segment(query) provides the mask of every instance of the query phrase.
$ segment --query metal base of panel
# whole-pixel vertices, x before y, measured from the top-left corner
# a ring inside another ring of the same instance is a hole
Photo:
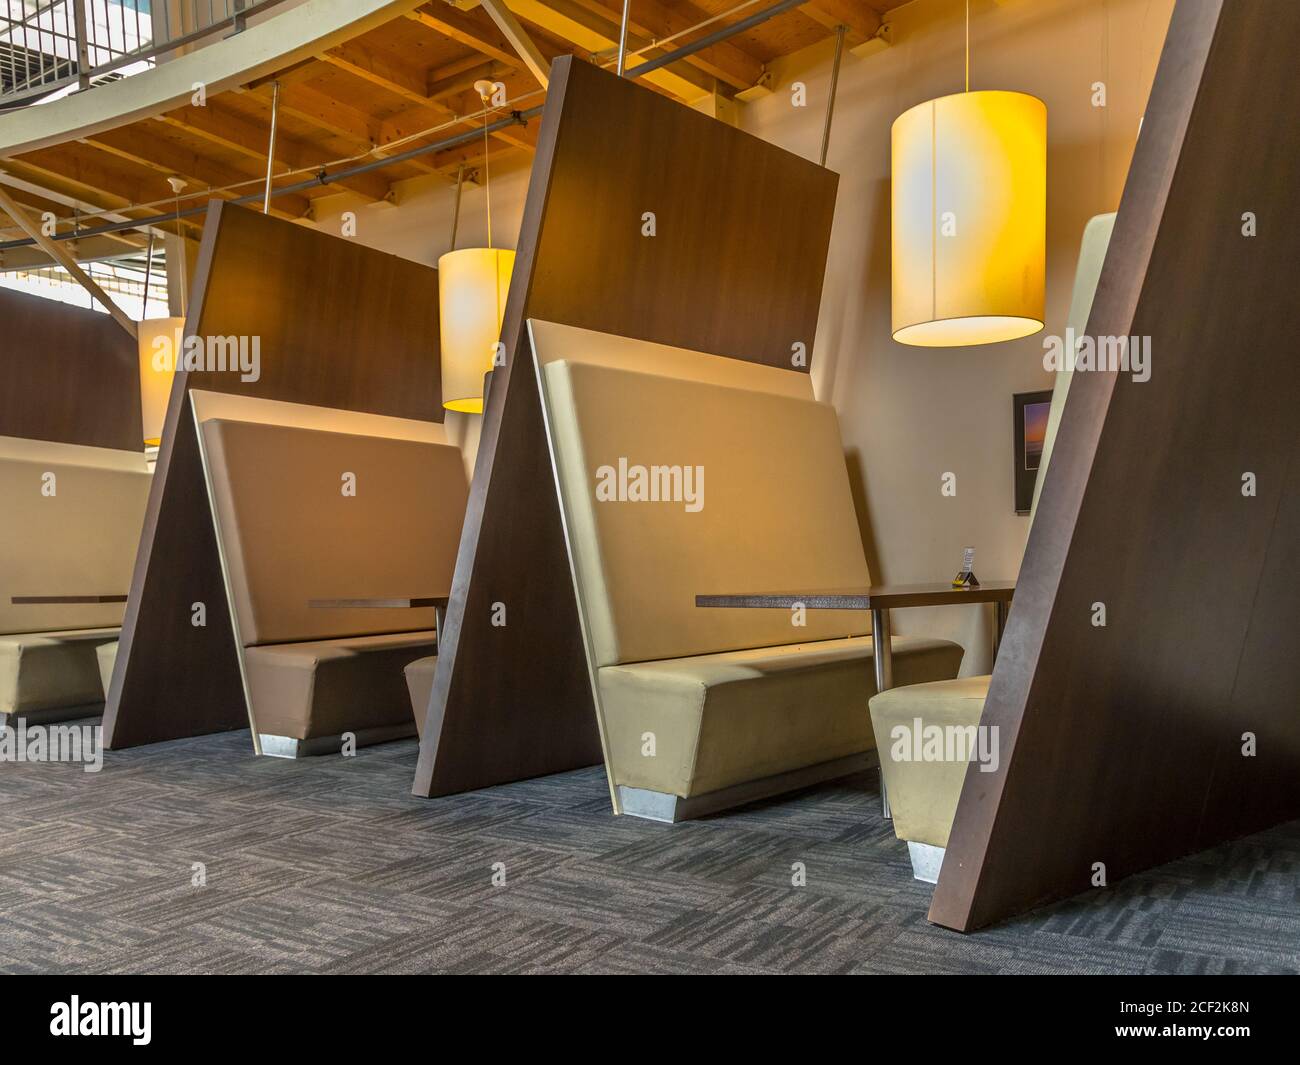
[[[918,842],[908,841],[908,847],[915,879],[932,884],[937,884],[946,849]]]
[[[878,765],[877,753],[873,750],[695,796],[687,797],[620,785],[617,790],[622,811],[625,815],[666,823],[673,823],[701,817],[723,810],[747,804],[761,799],[811,786],[825,781],[862,772]]]
[[[262,756],[292,759],[341,753],[343,742],[343,734],[305,739],[259,733]],[[358,748],[415,736],[416,728],[413,722],[408,724],[354,730],[355,744]]]

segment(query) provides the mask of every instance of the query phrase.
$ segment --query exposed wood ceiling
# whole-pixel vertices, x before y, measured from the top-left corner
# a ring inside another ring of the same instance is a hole
[[[165,209],[172,193],[166,177],[176,175],[188,181],[187,191],[229,198],[256,192],[264,180],[274,81],[280,91],[275,161],[277,186],[308,180],[323,168],[341,170],[341,161],[382,156],[482,127],[481,102],[472,85],[479,79],[503,82],[513,110],[524,110],[545,100],[540,84],[478,0],[430,0],[421,7],[308,60],[207,100],[205,107],[186,106],[69,143],[1,160],[0,167],[19,181],[7,191],[36,211],[54,211],[64,232],[73,225],[74,201],[84,210],[113,210],[116,218],[147,217]],[[883,14],[907,0],[807,0],[802,5],[645,77],[652,89],[689,101],[710,93],[731,96],[760,84],[768,63],[829,37],[843,23],[850,48],[877,32]],[[508,0],[509,6],[547,61],[566,52],[612,64],[623,0]],[[668,51],[764,9],[772,0],[755,0],[736,12],[741,0],[632,0],[628,50],[645,49],[644,60],[663,53],[652,44],[669,36]],[[340,186],[373,202],[391,197],[393,183],[428,173],[454,175],[461,164],[473,167],[483,156],[483,143],[478,140],[339,181]],[[310,218],[312,200],[340,190],[320,185],[271,199],[272,212],[289,219]],[[537,121],[493,133],[493,156],[531,152],[536,142]],[[145,239],[134,232],[112,237],[124,252]],[[183,223],[195,236],[201,217]],[[701,29],[682,33],[715,16],[723,16]],[[20,235],[6,224],[0,240]]]

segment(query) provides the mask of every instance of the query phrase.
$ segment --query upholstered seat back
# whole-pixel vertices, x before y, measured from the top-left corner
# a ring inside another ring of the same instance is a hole
[[[466,475],[459,449],[445,444],[333,432],[246,421],[211,419],[202,423],[205,456],[219,538],[240,639],[244,646],[434,629],[434,609],[343,609],[310,607],[311,600],[448,595],[468,496]]]
[[[1113,212],[1092,217],[1086,225],[1081,243],[1071,301],[1066,324],[1076,338],[1086,335],[1089,316],[1117,215]],[[1072,366],[1057,371],[1053,384],[1052,397],[1031,507],[1031,520],[1036,511],[1050,461],[1072,378]]]
[[[143,453],[0,436],[0,633],[27,633],[120,626],[125,608],[122,603],[92,604],[14,605],[13,597],[126,595],[129,589],[151,481]]]
[[[834,408],[807,398],[563,359],[541,363],[548,423],[580,601],[596,667],[860,635],[870,630],[865,612],[808,611],[798,627],[787,610],[697,609],[696,594],[841,588],[869,584]]]

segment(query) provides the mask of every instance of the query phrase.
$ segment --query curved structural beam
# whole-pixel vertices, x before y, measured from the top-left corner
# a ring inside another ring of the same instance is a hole
[[[188,103],[197,82],[205,85],[208,97],[306,59],[418,7],[422,0],[306,0],[300,6],[283,11],[231,37],[159,65],[151,70],[43,105],[27,107],[0,117],[0,157],[15,155],[89,136]]]

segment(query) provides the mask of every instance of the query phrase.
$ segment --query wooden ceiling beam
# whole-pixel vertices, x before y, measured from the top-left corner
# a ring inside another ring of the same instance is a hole
[[[69,144],[37,150],[4,162],[4,168],[18,176],[37,181],[57,191],[90,203],[100,203],[103,208],[122,212],[125,217],[148,217],[162,212],[165,208],[131,208],[131,204],[155,202],[169,198],[172,190],[161,180],[144,183],[136,176],[116,167],[100,153],[92,155]],[[182,220],[181,228],[200,232],[203,224],[202,218]],[[175,228],[171,225],[158,228]]]
[[[68,272],[110,315],[134,340],[138,334],[137,325],[115,301],[80,266],[67,243],[56,241],[44,233],[41,222],[33,218],[24,207],[14,201],[7,190],[0,185],[0,208],[31,237],[41,249]]]
[[[79,213],[99,215],[87,222],[92,225],[101,222],[127,221],[129,216],[118,212],[107,211],[101,215],[102,206],[46,187],[38,181],[31,181],[19,174],[11,162],[5,161],[0,167],[0,181],[17,201],[42,212],[50,212],[57,217],[56,229],[72,228]],[[119,251],[141,249],[147,245],[148,238],[144,233],[136,231],[124,231],[102,235],[98,242],[109,242]]]
[[[139,253],[143,248],[134,246],[126,247],[116,240],[122,234],[102,234],[97,236],[80,238],[66,243],[75,244],[73,249],[77,261],[83,264],[120,259],[126,255]],[[0,251],[0,270],[7,272],[19,270],[36,271],[58,266],[57,262],[34,243],[27,246]],[[21,239],[26,235],[16,225],[5,239]],[[9,223],[0,223],[0,229],[4,229]]]
[[[386,119],[376,119],[332,94],[325,87],[301,82],[287,89],[282,86],[279,105],[282,114],[292,116],[329,136],[348,141],[352,152],[359,155],[371,150],[382,156],[382,147],[428,126],[418,122],[414,115],[404,119],[407,111]],[[404,164],[416,169],[433,172],[434,168],[418,156]],[[268,84],[254,91],[269,102],[271,89]]]
[[[358,40],[353,39],[320,54],[321,60],[414,103],[429,104],[427,79],[424,72],[408,67],[365,46]]]
[[[509,69],[499,61],[479,56],[474,56],[477,61],[474,65],[450,75],[434,79],[431,74],[429,85],[430,99],[441,102],[464,93],[472,89],[476,81],[482,79],[492,81],[503,80]]]
[[[620,28],[604,14],[596,13],[574,0],[511,0],[511,8],[520,17],[553,33],[559,37],[591,52],[607,52],[617,47]],[[717,79],[683,59],[646,75],[646,81],[667,89],[679,99],[690,103],[717,89]],[[628,32],[628,50],[640,49],[651,43],[646,37]],[[653,51],[628,63],[627,70],[634,71],[637,64],[654,57],[657,52]]]
[[[462,11],[447,4],[439,3],[419,8],[407,13],[406,18],[437,33],[474,49],[480,53],[516,69],[526,69],[524,63],[484,10]]]
[[[154,116],[155,120],[169,124],[265,164],[268,137],[266,129],[242,116],[223,109],[213,100],[209,100],[207,106],[200,108],[188,107]],[[330,161],[330,153],[323,148],[279,134],[276,145],[276,166],[282,175],[286,171],[309,171],[318,169]],[[382,175],[370,173],[342,179],[339,184],[371,200],[383,200],[389,197],[389,183]],[[309,174],[299,174],[300,181]]]
[[[282,114],[291,115],[309,124],[324,134],[368,145],[377,143],[380,123],[367,114],[310,85],[298,84],[291,87],[281,86],[279,105]],[[254,88],[250,87],[246,92],[259,96],[269,107],[272,90],[268,83]]]
[[[497,131],[493,136],[494,140],[531,151],[536,146],[539,121],[535,120],[527,125],[516,125]],[[507,99],[511,99],[536,87],[530,74],[520,70],[496,79],[504,85]],[[469,114],[482,109],[482,103],[477,93],[473,89],[458,96],[448,97],[445,105],[457,114]],[[482,118],[463,120],[461,124],[468,129],[482,128]],[[505,111],[496,111],[489,116],[489,121],[494,121],[507,116]],[[540,93],[536,102],[542,102]]]
[[[876,35],[881,28],[882,20],[878,14],[855,0],[808,0],[799,9],[804,15],[831,31],[843,24],[847,29],[846,44],[850,47],[857,47]]]
[[[148,134],[135,125],[93,134],[80,142],[95,149],[152,169],[165,176],[176,175],[185,178],[195,192],[205,186],[214,190],[231,185],[240,185],[236,191],[214,191],[212,195],[231,199],[255,190],[255,185],[247,183],[260,179],[261,175],[232,167],[204,156],[185,146],[163,137]],[[272,200],[272,212],[289,219],[301,218],[309,212],[310,202],[306,197],[288,193]]]
[[[735,89],[750,88],[760,83],[765,70],[763,62],[731,41],[725,41],[687,57],[685,61]],[[669,8],[658,0],[634,0],[630,11],[629,32],[647,40],[660,40],[696,25],[708,17],[704,12],[689,6]],[[621,21],[622,0],[574,0],[575,4],[616,25]],[[688,42],[696,35],[688,35],[665,46],[668,50]]]
[[[476,50],[461,58],[431,69],[428,74],[430,88],[437,83],[482,66],[500,62]]]
[[[476,119],[461,118],[481,110],[481,104],[476,94],[462,94],[455,103],[430,97],[426,74],[397,66],[388,59],[358,45],[355,40],[323,54],[321,58],[353,75],[379,86],[415,104],[417,108],[428,109],[430,121],[423,122],[423,128],[429,128],[445,118],[457,119],[459,125],[472,129],[478,124]],[[517,147],[532,148],[536,141],[512,130],[501,130],[490,135],[496,140]]]
[[[507,5],[505,0],[482,0],[482,4],[502,34],[509,42],[524,64],[543,88],[547,87],[549,80],[549,62],[537,46],[528,30],[524,28]]]
[[[275,82],[279,82],[282,88],[303,82],[319,76],[323,64],[313,55],[279,71],[254,79],[246,83],[242,88],[256,90],[273,85]]]

